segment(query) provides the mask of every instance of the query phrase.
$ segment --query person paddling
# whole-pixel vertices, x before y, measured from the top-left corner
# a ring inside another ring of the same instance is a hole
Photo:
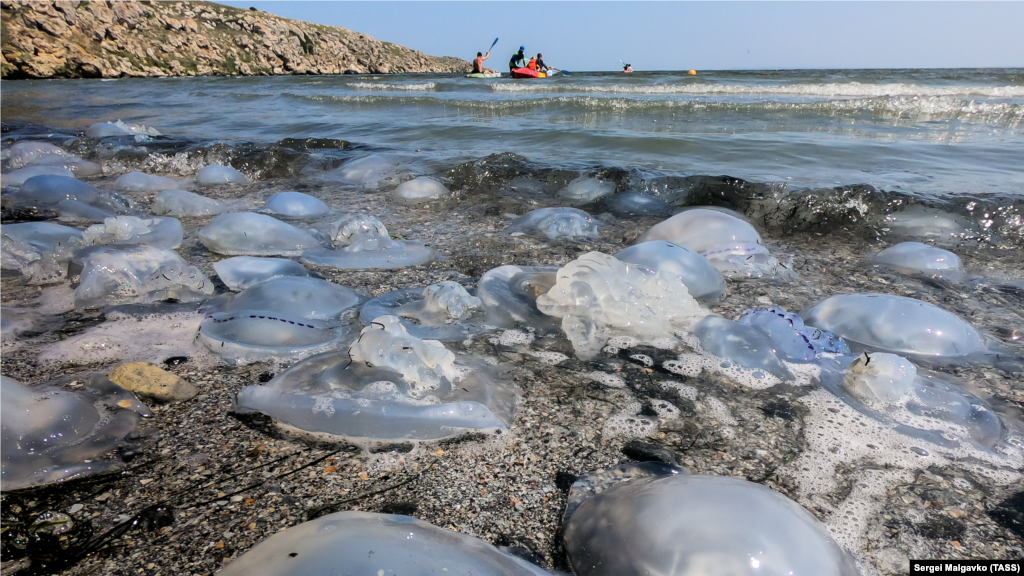
[[[550,68],[544,63],[542,54],[538,53],[536,57],[536,61],[537,69],[542,72],[547,72]]]
[[[525,67],[526,63],[525,51],[525,47],[521,46],[518,52],[513,55],[509,62],[510,72],[518,68]]]
[[[631,64],[626,63],[624,67],[624,73],[632,73],[633,71]]]
[[[486,74],[492,74],[497,73],[496,71],[483,66],[483,61],[489,58],[489,50],[485,55],[479,52],[473,62],[473,73]]]

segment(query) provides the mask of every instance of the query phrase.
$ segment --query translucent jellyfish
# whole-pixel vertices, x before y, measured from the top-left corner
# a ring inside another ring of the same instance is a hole
[[[635,192],[626,192],[605,197],[604,204],[613,214],[620,217],[643,216],[659,216],[668,215],[672,212],[670,206],[660,199],[656,197]]]
[[[211,304],[209,308],[218,310],[209,313],[200,326],[197,340],[225,360],[239,364],[268,360],[284,361],[297,359],[337,348],[340,342],[351,331],[341,320],[342,313],[359,303],[360,297],[348,288],[320,279],[295,276],[283,276],[258,283],[218,304]]]
[[[400,317],[403,325],[409,334],[417,338],[449,342],[462,341],[485,328],[482,324],[468,322],[472,317],[482,321],[483,312],[482,302],[457,283],[446,281],[421,289],[409,289],[390,292],[367,302],[361,309],[360,318],[364,325],[368,325],[377,317],[391,315]]]
[[[1,188],[20,188],[26,180],[35,176],[46,175],[52,175],[73,178],[75,177],[73,172],[63,167],[41,165],[43,166],[27,166],[2,175],[2,183]]]
[[[506,231],[513,234],[520,233],[544,237],[549,239],[562,238],[596,238],[600,235],[601,226],[597,221],[584,211],[573,208],[562,207],[536,209],[518,218]]]
[[[298,256],[307,250],[320,247],[320,243],[313,235],[306,231],[266,215],[245,212],[220,215],[198,232],[198,237],[207,249],[223,255],[274,256]]]
[[[927,356],[948,359],[957,359],[984,352],[987,348],[981,336],[972,326],[953,314],[936,306],[915,299],[892,295],[867,293],[869,294],[848,294],[832,296],[801,312],[805,322],[818,328],[829,330],[849,342],[871,349],[906,355]]]
[[[364,214],[346,214],[331,226],[330,234],[335,248],[331,250],[325,249],[314,249],[305,251],[300,260],[303,264],[340,269],[386,269],[423,264],[442,258],[435,250],[418,241],[401,240],[393,240],[384,226],[376,217]]]
[[[137,431],[140,417],[148,417],[152,414],[134,395],[110,382],[105,376],[95,375],[82,390],[67,392],[51,386],[27,387],[8,377],[0,377],[0,409],[2,413],[2,450],[2,479],[0,485],[4,491],[36,486],[119,470],[126,464],[114,454],[127,448],[127,438]]]
[[[152,192],[175,189],[179,188],[179,183],[171,178],[147,174],[136,171],[122,175],[116,179],[113,185],[114,189],[124,192]]]
[[[348,511],[327,515],[275,534],[235,560],[220,572],[224,576],[239,576],[257,574],[264,576],[283,576],[297,574],[328,574],[342,566],[348,574],[371,575],[415,575],[438,574],[485,576],[551,576],[546,572],[523,560],[503,552],[480,539],[438,527],[408,516]]]
[[[409,162],[396,156],[375,154],[351,160],[341,166],[321,176],[323,180],[340,182],[371,190],[375,190],[381,187],[398,184],[402,176],[409,174]]]
[[[634,245],[615,254],[615,258],[626,263],[642,266],[655,273],[663,272],[680,280],[687,288],[691,296],[700,301],[715,301],[725,292],[726,284],[722,274],[704,257],[691,250],[670,242],[662,241],[651,241]]]
[[[787,278],[793,276],[792,272],[770,255],[757,231],[747,222],[723,211],[707,208],[697,208],[682,212],[654,226],[638,239],[638,243],[656,240],[666,240],[692,250],[705,257],[727,278],[734,279],[772,277]]]
[[[221,280],[229,289],[237,291],[243,290],[264,281],[283,276],[310,276],[305,267],[289,259],[275,258],[264,258],[244,256],[239,256],[219,261],[214,264],[214,269]]]
[[[557,267],[536,267],[502,266],[485,272],[478,284],[477,294],[487,312],[486,323],[506,328],[532,327],[541,334],[560,330],[561,321],[543,313],[537,308],[537,298],[552,288],[556,282]]]
[[[581,504],[565,518],[564,538],[571,565],[578,576],[618,576],[628,574],[699,575],[776,575],[857,576],[857,571],[850,557],[835,542],[822,524],[798,504],[764,486],[736,478],[666,472],[662,475],[637,477],[600,490],[594,495],[585,494]],[[580,478],[570,493],[571,501],[587,479]]]
[[[262,211],[279,216],[289,216],[293,218],[307,218],[311,216],[320,216],[328,213],[331,209],[318,198],[299,192],[279,192],[267,199],[267,203],[263,205]]]
[[[392,198],[396,203],[404,205],[414,205],[428,202],[448,197],[451,193],[448,189],[435,179],[426,176],[422,176],[400,184],[392,193]]]
[[[152,205],[151,209],[154,214],[178,217],[188,217],[212,215],[220,214],[228,209],[227,205],[216,200],[182,190],[164,190],[158,193]]]
[[[79,283],[75,291],[75,305],[77,309],[132,303],[147,303],[170,299],[182,301],[201,301],[213,294],[214,286],[195,266],[191,266],[174,251],[154,246],[132,246],[118,247],[95,246],[85,249]]]
[[[578,356],[585,359],[595,356],[611,337],[628,336],[645,342],[674,337],[677,332],[684,332],[707,314],[678,279],[664,272],[655,273],[642,267],[628,265],[611,256],[592,251],[569,263],[558,271],[555,285],[546,293],[537,298],[537,308],[545,314],[562,318],[562,329],[572,344]]]
[[[229,166],[210,164],[199,170],[196,176],[196,183],[203,186],[222,184],[247,184],[251,181],[246,176],[237,170]]]
[[[962,216],[915,204],[886,216],[885,225],[889,234],[897,239],[916,240],[926,240],[945,245],[955,244],[970,234],[973,225],[970,220]]]
[[[829,331],[807,326],[800,317],[779,307],[772,307],[768,309],[754,309],[746,312],[738,319],[739,323],[754,327],[765,333],[772,341],[775,353],[780,359],[791,362],[804,363],[813,362],[821,353],[838,354],[851,354],[850,349],[842,339]]]
[[[33,141],[21,141],[13,144],[9,147],[8,166],[12,169],[17,169],[32,165],[52,165],[56,162],[62,162],[76,157],[56,146],[45,142]]]
[[[475,430],[507,430],[514,410],[515,393],[497,381],[495,374],[484,363],[454,364],[454,357],[440,342],[418,339],[408,334],[398,318],[387,316],[373,320],[347,352],[329,352],[308,358],[278,375],[265,386],[248,386],[239,393],[236,401],[239,411],[259,411],[281,423],[309,433],[338,437],[389,440],[407,439],[430,440],[448,437]]]
[[[96,201],[101,195],[101,191],[96,187],[69,176],[49,175],[39,175],[27,179],[23,183],[17,195],[19,203],[34,206],[53,206],[65,199],[76,200],[90,204]]]
[[[611,181],[601,179],[596,177],[584,175],[577,178],[571,181],[557,193],[558,197],[570,204],[579,205],[590,203],[615,192],[615,183]]]
[[[145,219],[132,216],[118,216],[105,219],[103,223],[91,226],[82,233],[86,245],[113,245],[117,246],[136,245],[148,245],[171,249],[180,248],[183,238],[183,227],[178,219],[167,217],[157,217]]]
[[[60,213],[58,219],[63,222],[84,223],[104,222],[106,219],[115,217],[116,214],[89,204],[75,200],[62,200],[57,204],[57,208]]]
[[[754,327],[725,319],[720,317],[707,316],[693,328],[693,333],[700,341],[701,347],[706,351],[748,370],[762,370],[785,380],[790,380],[795,377],[776,354],[774,342],[762,331]]]
[[[820,381],[823,386],[860,411],[893,427],[898,432],[946,447],[957,447],[964,441],[984,450],[991,450],[1001,441],[1005,427],[996,412],[983,400],[954,383],[955,377],[919,369],[911,362],[897,355],[876,352],[862,354],[856,358],[841,357],[830,363],[824,363]]]
[[[946,250],[918,242],[903,242],[890,247],[873,256],[869,260],[872,264],[893,269],[908,274],[921,273],[933,276],[949,278],[954,280],[962,278],[965,273],[963,265],[959,257],[955,254]]]
[[[93,138],[100,138],[114,136],[136,135],[149,136],[158,136],[162,135],[157,129],[139,124],[135,124],[125,123],[119,119],[115,122],[106,122],[96,123],[90,126],[86,131],[86,135]]]
[[[23,334],[29,334],[43,332],[53,329],[59,326],[61,322],[59,317],[45,316],[36,311],[27,309],[7,307],[1,307],[0,312],[0,333],[4,342],[8,342]]]
[[[62,281],[66,276],[68,263],[72,258],[75,251],[84,245],[82,233],[76,229],[51,223],[29,223],[4,224],[0,232],[0,266],[5,270],[19,271],[25,276],[30,284],[44,284]]]

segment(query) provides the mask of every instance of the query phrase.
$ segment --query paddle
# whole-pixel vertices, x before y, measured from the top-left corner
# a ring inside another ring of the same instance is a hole
[[[548,69],[555,70],[566,76],[571,75],[571,72],[551,67]]]
[[[499,38],[496,37],[489,49],[488,47],[487,54],[495,46],[499,39]]]

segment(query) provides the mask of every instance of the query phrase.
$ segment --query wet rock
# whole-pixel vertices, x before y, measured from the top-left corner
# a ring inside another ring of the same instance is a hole
[[[186,401],[194,398],[199,392],[194,385],[171,373],[165,371],[153,364],[146,362],[135,362],[120,365],[108,374],[109,379],[123,388],[134,392],[142,398],[159,403],[173,403]]]

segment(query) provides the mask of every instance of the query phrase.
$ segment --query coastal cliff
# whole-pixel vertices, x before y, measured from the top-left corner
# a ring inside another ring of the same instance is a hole
[[[205,2],[92,1],[42,1],[20,2],[5,0],[1,2],[0,67],[4,79],[33,78],[89,78],[167,76],[447,72],[469,72],[471,63],[454,57],[435,57],[340,27],[325,26],[283,18],[253,9],[246,10]]]

